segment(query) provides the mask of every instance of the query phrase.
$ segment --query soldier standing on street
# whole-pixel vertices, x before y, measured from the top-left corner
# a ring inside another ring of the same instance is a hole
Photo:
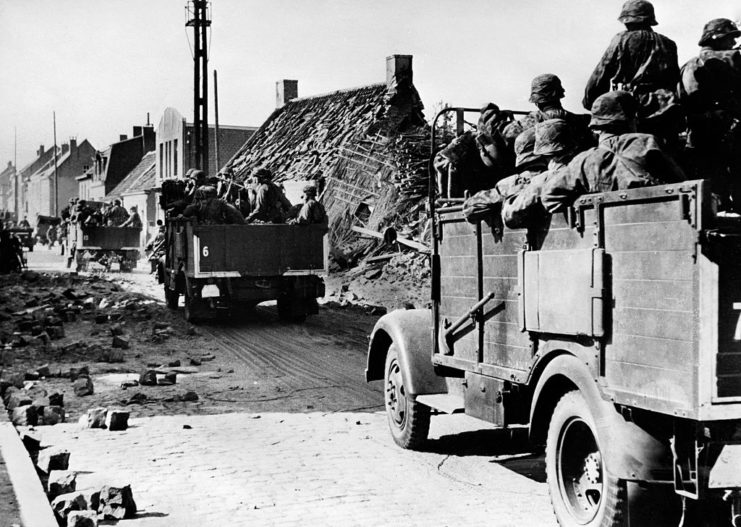
[[[741,212],[741,185],[737,181],[741,167],[741,131],[738,124],[741,117],[741,53],[733,47],[741,33],[735,23],[728,19],[718,18],[710,21],[705,25],[699,43],[701,50],[698,56],[691,59],[682,67],[678,91],[680,99],[687,113],[688,135],[688,163],[692,178],[711,178],[714,192],[720,197],[722,209]]]
[[[638,116],[638,131],[659,135],[671,148],[676,148],[677,137],[682,125],[682,116],[674,94],[679,77],[679,70],[676,43],[669,38],[653,31],[652,26],[657,25],[653,5],[646,0],[628,0],[623,6],[618,20],[626,25],[626,31],[616,34],[592,74],[586,86],[583,104],[586,109],[590,109],[597,98],[611,90],[622,90],[630,92],[639,103]]]
[[[570,206],[581,194],[612,191],[685,180],[684,174],[674,160],[667,154],[653,135],[635,132],[637,124],[636,110],[638,105],[630,93],[623,91],[613,91],[598,97],[591,108],[592,116],[590,127],[599,133],[599,145],[575,156],[566,168],[558,171],[546,181],[541,194],[541,201],[549,212],[559,212]]]

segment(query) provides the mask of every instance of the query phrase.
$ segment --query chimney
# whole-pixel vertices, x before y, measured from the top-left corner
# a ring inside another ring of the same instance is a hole
[[[67,143],[63,143],[61,149],[61,151],[62,155],[63,155],[69,151],[69,144]]]
[[[386,81],[387,87],[391,87],[394,83],[397,85],[407,82],[412,85],[412,78],[413,74],[412,67],[412,55],[391,55],[386,58]]]
[[[288,102],[298,97],[298,80],[284,80],[286,79],[276,82],[276,108],[281,108]]]
[[[156,135],[153,126],[149,125],[142,127],[141,134],[143,143],[144,153],[151,151],[156,149]]]
[[[38,150],[37,151],[37,156],[39,157],[43,155],[45,151],[44,146],[45,145],[40,145]]]
[[[69,147],[71,151],[74,151],[77,147],[77,145],[76,138],[70,138],[69,141]]]
[[[119,142],[126,141],[128,138],[126,134],[120,134],[119,138]]]
[[[133,128],[133,132],[132,137],[138,137],[142,135],[142,127],[140,126],[134,126]]]

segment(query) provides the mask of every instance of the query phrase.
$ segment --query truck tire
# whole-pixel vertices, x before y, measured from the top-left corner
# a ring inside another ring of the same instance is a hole
[[[297,309],[297,300],[289,296],[282,296],[277,299],[277,306],[278,316],[281,321],[300,324],[306,321],[307,315],[305,311]]]
[[[606,470],[596,432],[595,418],[586,400],[579,391],[572,391],[565,394],[555,407],[549,426],[546,445],[546,473],[552,505],[560,527],[615,527],[623,525],[627,514],[627,492],[625,482],[609,475]]]
[[[427,440],[430,423],[430,408],[418,402],[406,393],[399,361],[398,352],[393,343],[388,350],[385,366],[384,391],[385,406],[389,427],[395,443],[405,449],[415,450],[421,448]]]
[[[179,297],[179,293],[175,290],[170,289],[165,283],[164,288],[164,293],[167,307],[174,310],[178,308]]]

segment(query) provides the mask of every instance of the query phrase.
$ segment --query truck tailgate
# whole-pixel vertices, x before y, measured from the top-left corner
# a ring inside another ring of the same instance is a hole
[[[294,273],[298,274],[309,273],[316,274],[326,272],[328,250],[326,237],[327,229],[326,225],[305,225],[262,224],[258,225],[198,225],[193,227],[193,251],[188,257],[194,259],[192,269],[196,277],[228,273],[233,275],[252,276],[273,276]]]

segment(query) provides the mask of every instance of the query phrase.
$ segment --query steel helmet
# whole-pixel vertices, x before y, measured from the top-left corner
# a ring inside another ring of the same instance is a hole
[[[257,170],[256,170],[254,174],[254,177],[259,181],[271,181],[273,177],[272,173],[269,169],[265,168],[261,168]]]
[[[566,121],[562,119],[550,119],[537,124],[534,129],[535,137],[534,154],[540,156],[552,156],[565,153],[574,149],[574,143],[571,131]]]
[[[590,127],[603,127],[601,126],[617,123],[628,123],[636,118],[637,106],[636,101],[630,93],[622,90],[616,90],[604,94],[599,97],[592,103]]]
[[[741,32],[735,23],[729,19],[723,18],[718,18],[712,20],[705,24],[701,38],[697,45],[704,46],[714,41],[729,36],[737,37],[741,36]]]
[[[516,157],[516,167],[522,166],[528,163],[539,159],[539,156],[534,154],[535,138],[535,130],[531,127],[520,133],[516,138],[514,144],[514,149]]]
[[[657,24],[653,5],[648,0],[629,0],[624,3],[618,20],[623,24],[636,23],[647,23],[652,26]]]
[[[529,101],[536,104],[559,100],[564,97],[565,93],[559,77],[553,74],[547,73],[536,76],[532,81],[531,86],[531,93]]]
[[[307,196],[316,197],[317,193],[317,188],[313,185],[306,185],[303,189],[303,194]]]

